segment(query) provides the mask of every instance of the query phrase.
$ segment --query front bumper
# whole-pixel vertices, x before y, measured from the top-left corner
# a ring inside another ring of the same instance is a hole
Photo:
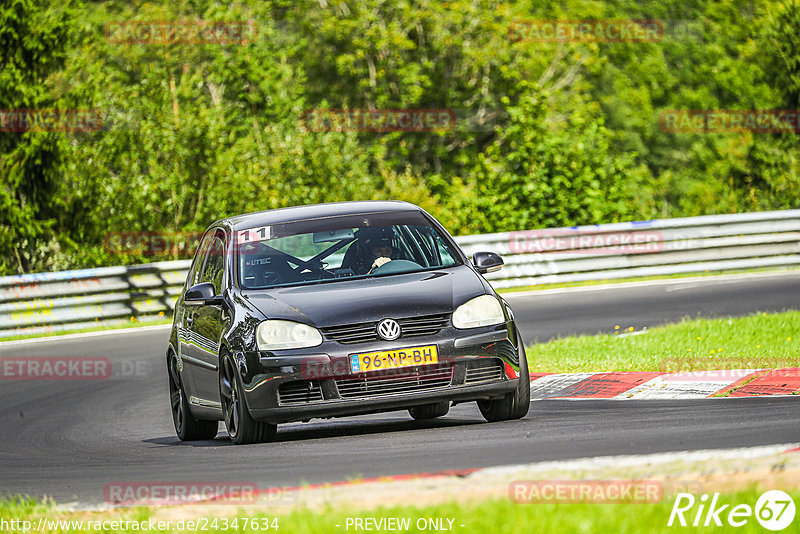
[[[307,351],[253,352],[240,354],[238,358],[243,377],[246,400],[250,413],[255,419],[278,423],[406,409],[413,406],[438,402],[462,402],[500,397],[518,388],[519,350],[513,321],[501,325],[467,331],[446,327],[436,335],[404,338],[391,342],[348,344],[326,341],[311,353]],[[415,347],[436,344],[440,363],[373,373],[351,374],[349,366],[350,354]]]

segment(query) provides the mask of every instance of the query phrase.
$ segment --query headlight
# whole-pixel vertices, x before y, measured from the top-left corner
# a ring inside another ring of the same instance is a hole
[[[316,346],[322,343],[322,337],[319,331],[314,327],[304,324],[291,321],[281,320],[266,320],[259,324],[256,334],[257,343],[259,350],[271,351],[276,350],[303,348]]]
[[[460,329],[472,328],[500,324],[506,322],[499,300],[493,296],[489,295],[482,295],[472,299],[457,308],[453,315],[453,326]]]

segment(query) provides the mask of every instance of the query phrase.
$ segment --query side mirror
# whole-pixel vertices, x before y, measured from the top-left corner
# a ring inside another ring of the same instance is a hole
[[[216,295],[213,283],[207,282],[194,285],[187,290],[184,299],[184,305],[189,306],[216,305],[220,305],[224,302],[221,296]]]
[[[500,270],[504,264],[503,259],[498,254],[490,252],[476,252],[473,256],[473,263],[479,273],[484,274]]]

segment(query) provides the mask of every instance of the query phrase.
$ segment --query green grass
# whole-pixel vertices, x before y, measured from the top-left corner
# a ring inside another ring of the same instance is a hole
[[[634,282],[665,280],[688,278],[708,277],[722,275],[746,274],[757,273],[776,273],[788,271],[795,271],[799,269],[789,267],[778,269],[774,267],[765,267],[763,268],[742,269],[719,271],[708,271],[689,273],[680,273],[665,275],[658,275],[633,277],[566,282],[548,284],[530,285],[497,289],[497,293],[510,293],[526,291],[589,286]]]
[[[606,532],[640,534],[671,531],[692,532],[708,531],[725,532],[724,528],[701,527],[697,528],[666,527],[674,500],[668,498],[658,504],[516,504],[507,499],[486,501],[474,504],[451,504],[421,508],[400,507],[396,508],[384,508],[366,513],[356,514],[349,512],[330,512],[320,515],[299,511],[281,521],[281,526],[286,525],[286,531],[294,533],[346,532],[344,520],[348,517],[409,517],[413,526],[419,518],[453,518],[453,532],[474,533],[501,533],[505,534],[535,532],[562,533],[583,533]],[[720,502],[742,503],[754,506],[761,491],[752,489],[721,496]],[[754,519],[736,532],[764,532],[763,528]],[[800,492],[789,492],[797,503]],[[419,532],[414,527],[408,532]]]
[[[530,372],[683,371],[726,369],[800,367],[800,311],[770,314],[762,313],[742,318],[703,320],[685,320],[676,324],[637,332],[634,325],[611,325],[612,334],[563,338],[527,347]]]
[[[354,527],[346,528],[348,518],[409,518],[411,527],[407,532],[420,532],[415,526],[418,519],[433,518],[453,518],[453,533],[522,533],[531,532],[578,533],[607,532],[641,534],[657,532],[724,532],[732,527],[694,527],[666,526],[675,500],[671,495],[666,497],[656,504],[515,504],[508,498],[464,503],[453,503],[424,507],[397,507],[359,510],[356,502],[350,510],[330,509],[320,512],[301,509],[277,517],[278,530],[243,528],[241,518],[238,529],[229,528],[227,532],[272,532],[298,534],[337,533],[354,532]],[[147,520],[155,510],[146,508],[120,511],[59,513],[48,506],[29,501],[8,500],[0,503],[0,518],[30,520],[35,526],[42,515],[49,520],[82,519],[86,521],[124,519]],[[753,507],[763,490],[749,488],[737,492],[720,494],[718,504],[746,504]],[[172,520],[172,528],[168,530],[145,530],[110,528],[104,532],[188,532],[194,529],[175,529],[177,518]],[[746,525],[734,530],[745,533],[765,531],[751,516]],[[68,532],[96,532],[84,525],[83,529],[55,528],[46,532],[57,534]],[[261,514],[243,510],[237,517],[275,517],[269,514]],[[214,515],[204,515],[209,532],[226,532],[220,528],[210,529]],[[696,506],[684,515],[690,525],[697,510]],[[800,498],[800,492],[784,488],[797,503]],[[732,506],[720,515],[724,522]],[[187,515],[186,519],[194,519],[194,515]],[[11,533],[21,530],[4,530]],[[797,524],[800,519],[796,518],[793,525]]]

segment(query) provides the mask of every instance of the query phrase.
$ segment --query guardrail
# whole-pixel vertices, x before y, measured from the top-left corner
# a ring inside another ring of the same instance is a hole
[[[800,210],[779,211],[707,216],[479,235],[456,238],[460,246],[469,255],[479,250],[491,250],[503,255],[507,265],[502,270],[487,276],[495,288],[502,288],[528,285],[712,271],[793,266],[800,264]]]
[[[800,264],[800,210],[781,211],[709,216],[465,236],[455,238],[468,257],[482,249],[502,254],[506,262],[504,269],[486,276],[495,288],[565,282],[740,269],[795,266]],[[124,267],[115,267],[0,277],[0,338],[23,334],[31,334],[131,322],[147,322],[169,317],[188,271],[190,259]]]
[[[177,297],[183,286],[191,261],[182,260],[133,266],[124,266],[0,277],[0,338],[24,334],[37,334],[69,329],[78,329],[96,326],[155,321],[170,316]]]

